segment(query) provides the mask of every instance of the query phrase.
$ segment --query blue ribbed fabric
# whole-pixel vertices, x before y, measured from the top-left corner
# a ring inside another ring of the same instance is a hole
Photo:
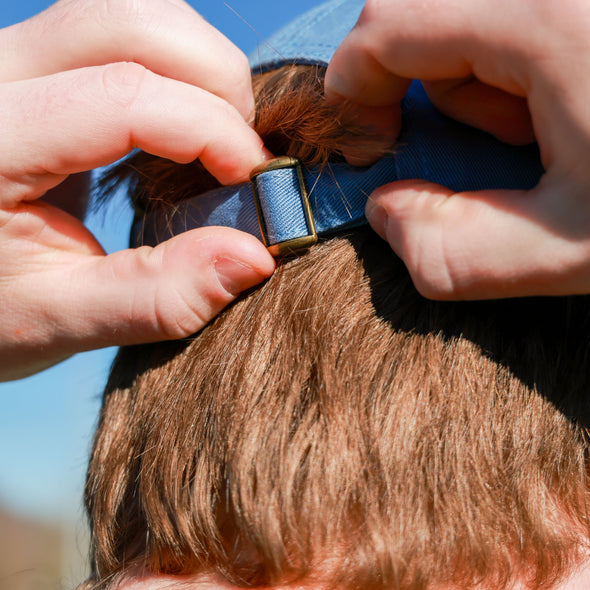
[[[267,237],[270,244],[274,244],[307,235],[309,231],[303,206],[296,168],[286,168],[278,170],[269,171],[256,177],[257,190],[266,228]]]
[[[420,83],[416,81],[412,85],[402,105],[402,131],[394,154],[384,158],[370,168],[356,168],[343,164],[330,165],[323,170],[305,170],[304,174],[318,235],[326,235],[365,223],[364,210],[368,195],[378,187],[398,179],[422,179],[441,184],[457,192],[487,189],[529,189],[535,186],[544,172],[537,146],[516,147],[505,144],[487,134],[456,122],[439,113],[433,106]],[[356,22],[364,3],[360,0],[333,0],[315,8],[289,25],[270,39],[268,45],[261,46],[251,62],[254,70],[267,70],[289,63],[327,64],[337,46]],[[132,244],[155,244],[179,233],[196,227],[218,225],[233,227],[261,238],[251,186],[247,184],[230,187],[224,187],[179,204],[172,216],[163,220],[156,217],[136,222],[132,231]],[[260,203],[271,244],[299,237],[307,233],[307,225],[302,210],[294,168],[289,168],[258,175]]]

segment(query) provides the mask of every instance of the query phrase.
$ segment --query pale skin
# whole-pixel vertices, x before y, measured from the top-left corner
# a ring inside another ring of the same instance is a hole
[[[182,0],[94,0],[90,1],[62,0],[31,20],[0,31],[0,154],[0,286],[3,310],[0,328],[0,381],[22,377],[47,367],[80,350],[185,337],[199,330],[238,294],[272,274],[275,262],[256,238],[228,228],[210,228],[193,230],[157,247],[123,251],[108,256],[76,216],[83,213],[87,198],[84,179],[76,176],[41,200],[44,194],[71,175],[113,162],[136,147],[182,163],[199,158],[208,170],[224,184],[247,180],[250,170],[270,156],[250,126],[254,105],[247,57]]]
[[[520,191],[494,191],[454,194],[446,188],[419,181],[404,181],[382,187],[372,195],[366,211],[371,224],[405,262],[418,289],[427,297],[441,299],[465,299],[590,293],[590,84],[590,12],[586,0],[441,0],[426,2],[411,0],[367,0],[358,23],[338,49],[326,73],[326,92],[332,101],[351,100],[360,119],[387,132],[391,140],[399,133],[400,103],[411,78],[422,79],[433,102],[447,114],[518,145],[538,139],[546,172],[539,185],[528,193]]]

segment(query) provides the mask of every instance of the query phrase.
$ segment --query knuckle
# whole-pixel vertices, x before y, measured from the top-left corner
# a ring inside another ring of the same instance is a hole
[[[418,293],[428,300],[446,300],[451,298],[451,294],[446,292],[445,290],[441,290],[440,286],[436,282],[429,279],[429,277],[425,277],[419,274],[411,273],[413,283]]]
[[[128,51],[133,51],[134,46],[139,43],[146,43],[150,41],[166,21],[166,6],[163,0],[94,0],[88,10],[99,26],[103,28],[119,47],[124,47]]]
[[[446,267],[440,268],[435,268],[431,265],[425,266],[421,264],[412,265],[411,263],[407,265],[416,290],[424,297],[431,300],[450,300],[458,298],[460,296],[455,287],[452,277],[447,271]]]
[[[157,332],[166,340],[178,340],[189,336],[198,332],[207,323],[197,316],[189,314],[179,314],[174,316],[170,316],[165,314],[157,313]]]
[[[236,81],[241,85],[250,84],[251,82],[251,73],[249,61],[245,54],[236,49],[233,53],[230,66],[229,67],[230,72],[228,79]]]
[[[128,62],[109,64],[103,67],[101,80],[102,88],[107,100],[124,109],[130,109],[141,94],[149,74],[148,70],[143,66],[139,64]]]
[[[248,58],[243,53],[238,51],[237,54],[233,60],[233,71],[228,81],[228,82],[232,84],[234,89],[233,91],[238,93],[239,96],[245,97],[252,94],[252,75]]]
[[[372,22],[375,18],[379,18],[380,3],[379,0],[367,0],[364,5],[358,21],[360,25]]]
[[[459,297],[455,265],[453,263],[453,257],[449,255],[445,242],[445,233],[432,224],[427,224],[421,231],[416,228],[405,237],[402,256],[410,274],[413,283],[418,292],[425,298],[433,300],[451,300]]]
[[[374,27],[385,23],[387,20],[386,18],[384,22],[384,15],[386,15],[392,11],[390,0],[366,0],[358,20],[357,25],[360,27]],[[409,2],[406,0],[398,0],[398,4],[405,7]],[[401,7],[396,13],[403,13],[404,11]]]
[[[158,330],[166,339],[177,339],[187,337],[199,331],[215,316],[215,312],[208,305],[203,296],[188,296],[177,289],[172,293],[167,293],[167,301],[157,301],[155,314]]]

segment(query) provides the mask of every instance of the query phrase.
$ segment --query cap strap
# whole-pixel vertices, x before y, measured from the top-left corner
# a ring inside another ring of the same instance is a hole
[[[490,135],[454,121],[440,114],[429,101],[420,83],[414,82],[403,104],[403,128],[395,153],[386,156],[369,168],[357,168],[344,163],[331,163],[320,169],[299,167],[295,160],[280,158],[253,172],[254,186],[250,183],[218,188],[177,204],[171,213],[158,211],[135,221],[132,230],[131,245],[154,245],[184,231],[198,227],[217,225],[232,227],[252,234],[261,239],[278,254],[282,248],[278,244],[302,238],[311,242],[314,238],[313,224],[317,236],[325,236],[366,223],[364,211],[368,196],[379,186],[401,179],[422,179],[443,185],[456,192],[490,189],[529,189],[535,186],[544,172],[537,145],[517,147],[500,142]]]

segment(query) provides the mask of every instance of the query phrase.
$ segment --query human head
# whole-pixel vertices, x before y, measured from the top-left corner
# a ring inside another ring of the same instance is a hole
[[[321,243],[302,256],[285,260],[267,284],[245,295],[192,340],[121,349],[108,383],[89,472],[86,495],[93,534],[93,588],[139,571],[177,575],[199,574],[220,576],[233,585],[330,587],[414,590],[469,587],[504,588],[517,581],[539,589],[561,579],[583,561],[590,537],[587,518],[588,492],[586,428],[588,424],[588,319],[586,298],[518,300],[477,303],[427,302],[416,293],[402,264],[369,229],[357,229]],[[356,133],[333,123],[339,118],[321,100],[321,70],[299,67],[269,73],[256,83],[259,108],[257,128],[272,151],[322,163],[326,155],[338,159],[337,147]],[[132,197],[138,210],[173,210],[179,201],[215,185],[197,164],[182,167],[140,154],[121,175],[132,174]]]

